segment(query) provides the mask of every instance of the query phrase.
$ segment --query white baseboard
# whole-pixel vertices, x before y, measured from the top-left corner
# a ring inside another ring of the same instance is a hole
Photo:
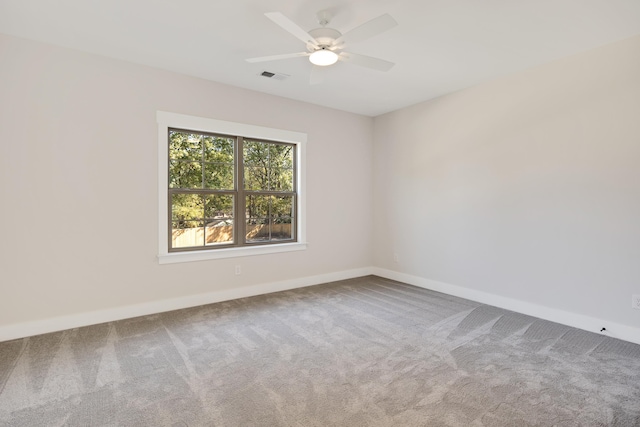
[[[543,306],[468,288],[458,286],[381,268],[374,267],[370,269],[371,274],[423,288],[471,300],[562,324],[595,333],[635,343],[640,345],[640,329],[592,317]],[[599,332],[604,327],[607,331]]]
[[[224,290],[145,303],[52,318],[3,326],[0,326],[0,342],[69,329],[163,312],[213,303],[310,286],[335,281],[365,276],[371,274],[370,268],[362,268],[301,278]]]
[[[0,327],[0,342],[46,333],[152,314],[224,301],[293,289],[370,275],[371,274],[423,288],[475,301],[589,331],[635,343],[640,344],[640,329],[592,317],[564,311],[472,289],[449,284],[377,267],[368,267],[270,283],[249,286],[140,304],[15,324]],[[599,332],[602,327],[606,328],[606,332]]]

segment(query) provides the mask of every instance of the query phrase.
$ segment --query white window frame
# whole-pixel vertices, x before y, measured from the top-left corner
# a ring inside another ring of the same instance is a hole
[[[307,135],[303,133],[187,115],[162,111],[157,111],[156,115],[158,126],[158,222],[158,262],[162,264],[209,260],[278,253],[305,250],[307,246],[306,239],[306,156],[305,148],[307,140]],[[167,237],[169,223],[167,213],[168,205],[168,134],[169,128],[178,128],[204,132],[242,136],[251,138],[271,140],[295,144],[297,153],[296,163],[297,171],[297,201],[296,242],[281,243],[256,246],[250,246],[181,252],[169,252]]]

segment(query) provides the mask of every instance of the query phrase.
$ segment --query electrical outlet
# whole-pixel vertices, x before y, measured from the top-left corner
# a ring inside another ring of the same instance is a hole
[[[242,271],[241,270],[241,265],[235,265],[235,274],[237,275],[241,275]]]
[[[398,254],[394,252],[393,257],[394,262],[397,263],[399,262],[399,258]]]
[[[640,309],[640,295],[636,294],[635,294],[633,295],[632,296],[632,308],[636,309]]]

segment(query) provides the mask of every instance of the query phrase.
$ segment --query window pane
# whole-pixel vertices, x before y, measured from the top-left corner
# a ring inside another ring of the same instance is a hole
[[[207,220],[218,219],[228,219],[233,218],[233,195],[222,194],[224,195],[204,195],[204,216]]]
[[[269,190],[276,191],[293,191],[293,169],[272,168],[270,172],[270,186]]]
[[[245,140],[243,144],[243,160],[246,165],[250,165],[268,167],[269,153],[268,144],[262,142],[249,140]]]
[[[250,195],[246,197],[246,218],[269,218],[269,208],[270,200],[271,196],[261,195]]]
[[[293,239],[294,221],[294,196],[251,195],[246,198],[246,238],[248,243],[282,240],[289,240]]]
[[[270,235],[269,222],[268,218],[248,218],[246,221],[246,235],[245,237],[247,242],[252,243],[250,242],[266,241],[270,240]]]
[[[293,196],[273,196],[271,204],[271,240],[288,240],[293,239],[294,208],[295,204]]]
[[[246,235],[245,237],[247,242],[264,241],[270,239],[269,218],[271,196],[263,195],[251,195],[246,197]]]
[[[244,170],[244,188],[248,190],[268,190],[268,185],[269,181],[268,170],[266,167],[253,167],[247,166]]]
[[[204,246],[204,229],[202,221],[172,221],[172,247],[176,248],[200,246]]]
[[[283,217],[293,217],[293,208],[294,204],[293,200],[293,196],[274,196],[272,200],[271,216],[274,220]]]
[[[291,145],[247,140],[244,144],[244,188],[249,190],[260,191],[293,191],[294,186],[293,167],[293,163],[294,147]]]
[[[202,188],[202,168],[201,163],[180,161],[171,161],[169,169],[169,188]]]
[[[204,152],[204,162],[233,163],[234,157],[234,147],[235,139],[231,138],[212,136],[203,136]]]
[[[199,135],[191,133],[178,131],[169,131],[169,158],[172,159],[191,160],[202,161],[202,135]]]
[[[201,195],[187,194],[173,194],[171,198],[172,208],[172,220],[187,220],[202,219],[204,214],[204,209],[203,198]]]
[[[204,188],[213,189],[219,189],[234,190],[234,164],[205,163]]]
[[[225,194],[224,195],[208,196],[204,196],[204,210],[206,219],[205,238],[207,245],[216,245],[224,243],[233,243],[233,196]]]
[[[293,146],[289,145],[272,143],[269,146],[269,153],[270,167],[275,168],[293,168]]]
[[[292,229],[293,230],[292,218],[281,218],[277,221],[281,222],[274,221],[271,225],[271,240],[289,240],[293,239]]]
[[[233,243],[234,241],[234,234],[233,219],[224,220],[215,220],[206,222],[205,233],[206,245],[213,245]]]

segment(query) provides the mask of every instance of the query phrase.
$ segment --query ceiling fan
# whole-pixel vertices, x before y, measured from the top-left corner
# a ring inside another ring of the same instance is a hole
[[[335,64],[338,60],[380,71],[388,71],[393,67],[394,63],[381,59],[359,54],[344,51],[345,46],[350,43],[363,41],[393,28],[397,23],[389,14],[385,14],[366,22],[344,34],[333,28],[327,27],[331,17],[328,11],[322,11],[317,14],[320,27],[307,32],[280,12],[274,12],[264,13],[267,17],[286,31],[305,43],[307,51],[251,58],[246,59],[247,62],[253,63],[301,57],[308,57],[310,62],[314,65],[311,76],[311,84],[319,83],[321,79],[320,69]]]

